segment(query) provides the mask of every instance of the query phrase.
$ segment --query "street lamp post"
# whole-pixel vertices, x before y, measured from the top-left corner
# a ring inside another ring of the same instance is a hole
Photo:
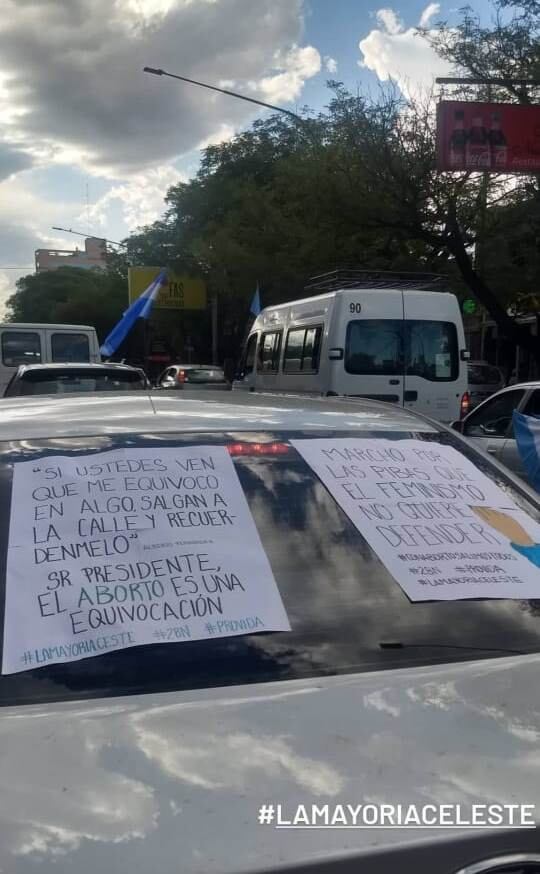
[[[305,133],[307,125],[307,121],[297,114],[287,109],[229,90],[183,76],[170,73],[162,69],[145,66],[143,72],[158,76],[165,76],[231,97],[286,115],[291,118],[299,125],[301,130]],[[218,300],[216,291],[211,301],[211,322],[212,344],[212,363],[217,365],[218,353]]]
[[[237,92],[222,88],[168,72],[162,69],[145,66],[143,72],[159,76],[164,76],[172,78],[210,90],[238,99],[275,111],[285,114],[300,122],[304,121],[300,116],[293,112],[282,107],[270,104]]]

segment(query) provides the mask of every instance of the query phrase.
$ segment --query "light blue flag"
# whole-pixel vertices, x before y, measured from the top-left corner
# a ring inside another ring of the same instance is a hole
[[[519,453],[530,484],[534,489],[540,493],[540,418],[528,416],[522,414],[514,411],[513,416],[514,431]]]
[[[148,287],[128,308],[124,313],[122,317],[109,334],[101,347],[101,354],[105,357],[110,357],[115,352],[134,325],[138,318],[148,319],[149,318],[154,302],[162,285],[167,284],[167,272],[163,268],[158,275]]]
[[[256,318],[260,314],[261,310],[260,294],[259,287],[259,283],[257,283],[256,289],[254,294],[252,300],[250,307],[250,311]]]

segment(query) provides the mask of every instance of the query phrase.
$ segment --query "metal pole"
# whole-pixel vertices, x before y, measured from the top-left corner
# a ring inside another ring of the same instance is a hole
[[[218,363],[218,304],[217,291],[211,299],[211,321],[212,343],[212,364],[217,365]]]
[[[461,77],[437,77],[435,80],[436,84],[459,84],[482,85],[488,85],[511,86],[516,85],[537,87],[540,86],[540,78],[493,78],[487,77],[483,78]]]
[[[155,75],[169,77],[210,90],[254,104],[275,111],[280,112],[289,116],[300,122],[305,120],[293,112],[284,108],[235,92],[212,85],[175,74],[170,73],[162,69],[145,66],[142,71],[148,73]]]
[[[486,237],[486,226],[488,199],[490,176],[490,171],[486,169],[482,174],[479,201],[479,220],[476,245],[475,245],[474,269],[481,275],[484,266],[483,249]],[[487,103],[491,102],[491,84],[487,83]]]
[[[77,231],[72,229],[68,229],[56,226],[52,226],[52,229],[58,231],[75,235],[84,236],[82,237],[89,238],[99,240],[119,247],[126,248],[128,244],[110,240],[106,238],[90,233],[86,233]]]

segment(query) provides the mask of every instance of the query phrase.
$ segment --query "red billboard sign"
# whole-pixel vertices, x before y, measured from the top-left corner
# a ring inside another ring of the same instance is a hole
[[[479,170],[500,173],[540,172],[540,106],[527,106],[515,104],[450,101],[441,101],[437,108],[437,165],[439,170]]]

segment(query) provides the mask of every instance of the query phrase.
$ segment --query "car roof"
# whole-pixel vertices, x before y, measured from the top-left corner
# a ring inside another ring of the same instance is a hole
[[[112,369],[130,371],[140,371],[141,368],[129,365],[112,362],[108,363],[76,362],[61,362],[53,363],[19,365],[19,372],[56,370],[67,369],[81,369],[104,370],[108,370]]]
[[[172,363],[163,369],[167,369],[170,367],[177,367],[185,369],[194,369],[198,368],[213,369],[223,370],[223,366],[221,365],[198,363],[185,364],[181,363]]]
[[[13,329],[20,330],[38,330],[42,329],[53,330],[60,333],[63,330],[70,330],[68,331],[81,330],[95,332],[95,328],[92,326],[78,324],[44,323],[7,322],[0,324],[0,329],[5,330]]]
[[[522,389],[533,389],[540,388],[540,380],[534,380],[536,381],[531,381],[513,384],[505,387],[497,392],[495,393],[498,394],[509,390]]]
[[[228,393],[204,391],[171,396],[160,392],[107,392],[82,395],[17,397],[0,399],[0,440],[94,436],[125,433],[172,432],[220,432],[251,431],[260,432],[285,430],[330,432],[343,429],[352,433],[372,431],[437,432],[436,424],[402,408],[369,400],[316,399],[298,396],[236,392]]]

